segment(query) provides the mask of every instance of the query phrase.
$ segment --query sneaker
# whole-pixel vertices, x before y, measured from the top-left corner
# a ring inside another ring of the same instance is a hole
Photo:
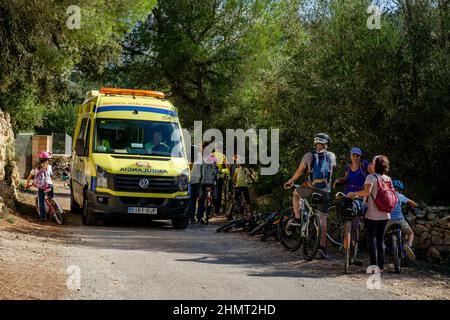
[[[405,244],[404,247],[404,249],[407,255],[409,260],[411,261],[415,261],[416,258],[414,253],[411,247],[407,244]]]
[[[325,247],[320,246],[318,250],[318,252],[322,257],[323,258],[328,260],[329,258],[328,253],[327,255],[327,251]]]

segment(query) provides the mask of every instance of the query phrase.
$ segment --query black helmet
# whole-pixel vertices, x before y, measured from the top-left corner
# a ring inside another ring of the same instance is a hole
[[[319,133],[315,135],[314,140],[314,144],[318,144],[316,143],[323,144],[329,144],[331,143],[331,139],[327,134],[323,133]]]

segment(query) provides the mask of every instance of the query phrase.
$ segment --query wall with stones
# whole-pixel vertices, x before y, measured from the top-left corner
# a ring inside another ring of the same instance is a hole
[[[418,254],[429,261],[433,262],[450,264],[450,207],[426,207],[426,208],[418,210],[413,214],[411,214],[406,217],[415,232],[415,238],[414,245]]]
[[[59,180],[62,176],[65,168],[71,168],[71,163],[72,157],[67,155],[53,155],[52,165],[53,177],[55,180]]]
[[[3,212],[7,207],[14,209],[14,204],[17,197],[16,188],[19,183],[19,175],[16,164],[14,149],[14,134],[11,125],[9,113],[3,112],[0,108],[0,212]]]

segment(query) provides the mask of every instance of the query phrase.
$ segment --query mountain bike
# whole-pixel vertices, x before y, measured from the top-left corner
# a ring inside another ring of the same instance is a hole
[[[229,206],[226,212],[226,216],[229,221],[233,220],[235,218],[241,218],[247,215],[248,213],[248,207],[243,194],[242,191],[238,190],[237,188],[233,188]]]
[[[362,217],[364,213],[364,209],[362,203],[355,201],[361,201],[357,198],[353,199],[348,197],[340,191],[336,195],[336,208],[342,218],[343,234],[343,246],[345,263],[344,261],[344,272],[347,274],[351,265],[362,265],[360,261],[357,258],[359,247],[360,236],[362,224]]]
[[[301,217],[301,222],[297,223],[294,219],[295,215],[292,207],[284,210],[280,218],[280,222],[278,225],[278,231],[279,239],[282,244],[287,250],[294,251],[298,250],[303,244],[303,253],[306,260],[312,260],[315,256],[318,250],[321,234],[321,224],[318,211],[315,207],[324,200],[322,194],[313,192],[312,197],[311,205],[307,199],[300,199]],[[301,186],[299,185],[294,185],[295,189]]]
[[[45,192],[44,204],[46,215],[47,217],[51,216],[56,222],[56,223],[60,225],[64,224],[64,212],[62,208],[58,202],[54,197],[49,197],[47,192],[46,194]],[[40,212],[38,195],[35,198],[35,204],[38,215],[40,218]]]
[[[277,211],[271,213],[267,215],[259,222],[258,222],[256,227],[252,229],[249,233],[249,235],[253,235],[262,234],[260,241],[264,241],[268,239],[269,237],[273,236],[277,236],[278,232],[278,224],[280,223],[281,213]]]
[[[205,187],[205,200],[204,198],[205,204],[205,224],[209,225],[209,219],[212,217],[213,213],[214,204],[213,197],[213,191],[214,186],[211,186],[209,185]]]
[[[402,268],[408,266],[410,261],[406,252],[404,249],[405,245],[407,242],[407,235],[404,233],[402,231],[401,225],[395,223],[390,226],[388,231],[386,234],[386,247],[391,254],[394,265],[395,271],[400,274]],[[402,208],[402,212],[405,213],[409,211],[415,212],[414,211],[418,210],[409,205],[403,205]]]
[[[386,236],[388,241],[387,241],[387,247],[390,251],[394,265],[395,271],[400,274],[402,267],[407,266],[408,262],[408,257],[404,249],[404,245],[406,244],[406,235],[402,233],[401,229],[401,225],[397,224],[392,224],[389,229]]]

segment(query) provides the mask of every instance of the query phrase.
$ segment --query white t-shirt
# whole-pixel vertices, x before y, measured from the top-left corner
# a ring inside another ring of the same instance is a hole
[[[381,175],[374,173],[375,174],[370,174],[366,177],[365,184],[371,184],[370,191],[371,195],[366,198],[367,211],[365,217],[366,218],[372,220],[386,220],[390,219],[390,213],[381,211],[378,209],[373,199],[376,198],[378,188],[377,177],[382,179],[386,182],[391,181],[390,177],[386,175]]]
[[[47,183],[53,185],[53,183],[51,179],[52,171],[52,166],[50,165],[48,165],[47,170],[48,175],[48,179]],[[30,171],[30,175],[32,175],[34,177],[38,174],[39,170],[39,169],[35,168],[37,169],[33,169]]]

